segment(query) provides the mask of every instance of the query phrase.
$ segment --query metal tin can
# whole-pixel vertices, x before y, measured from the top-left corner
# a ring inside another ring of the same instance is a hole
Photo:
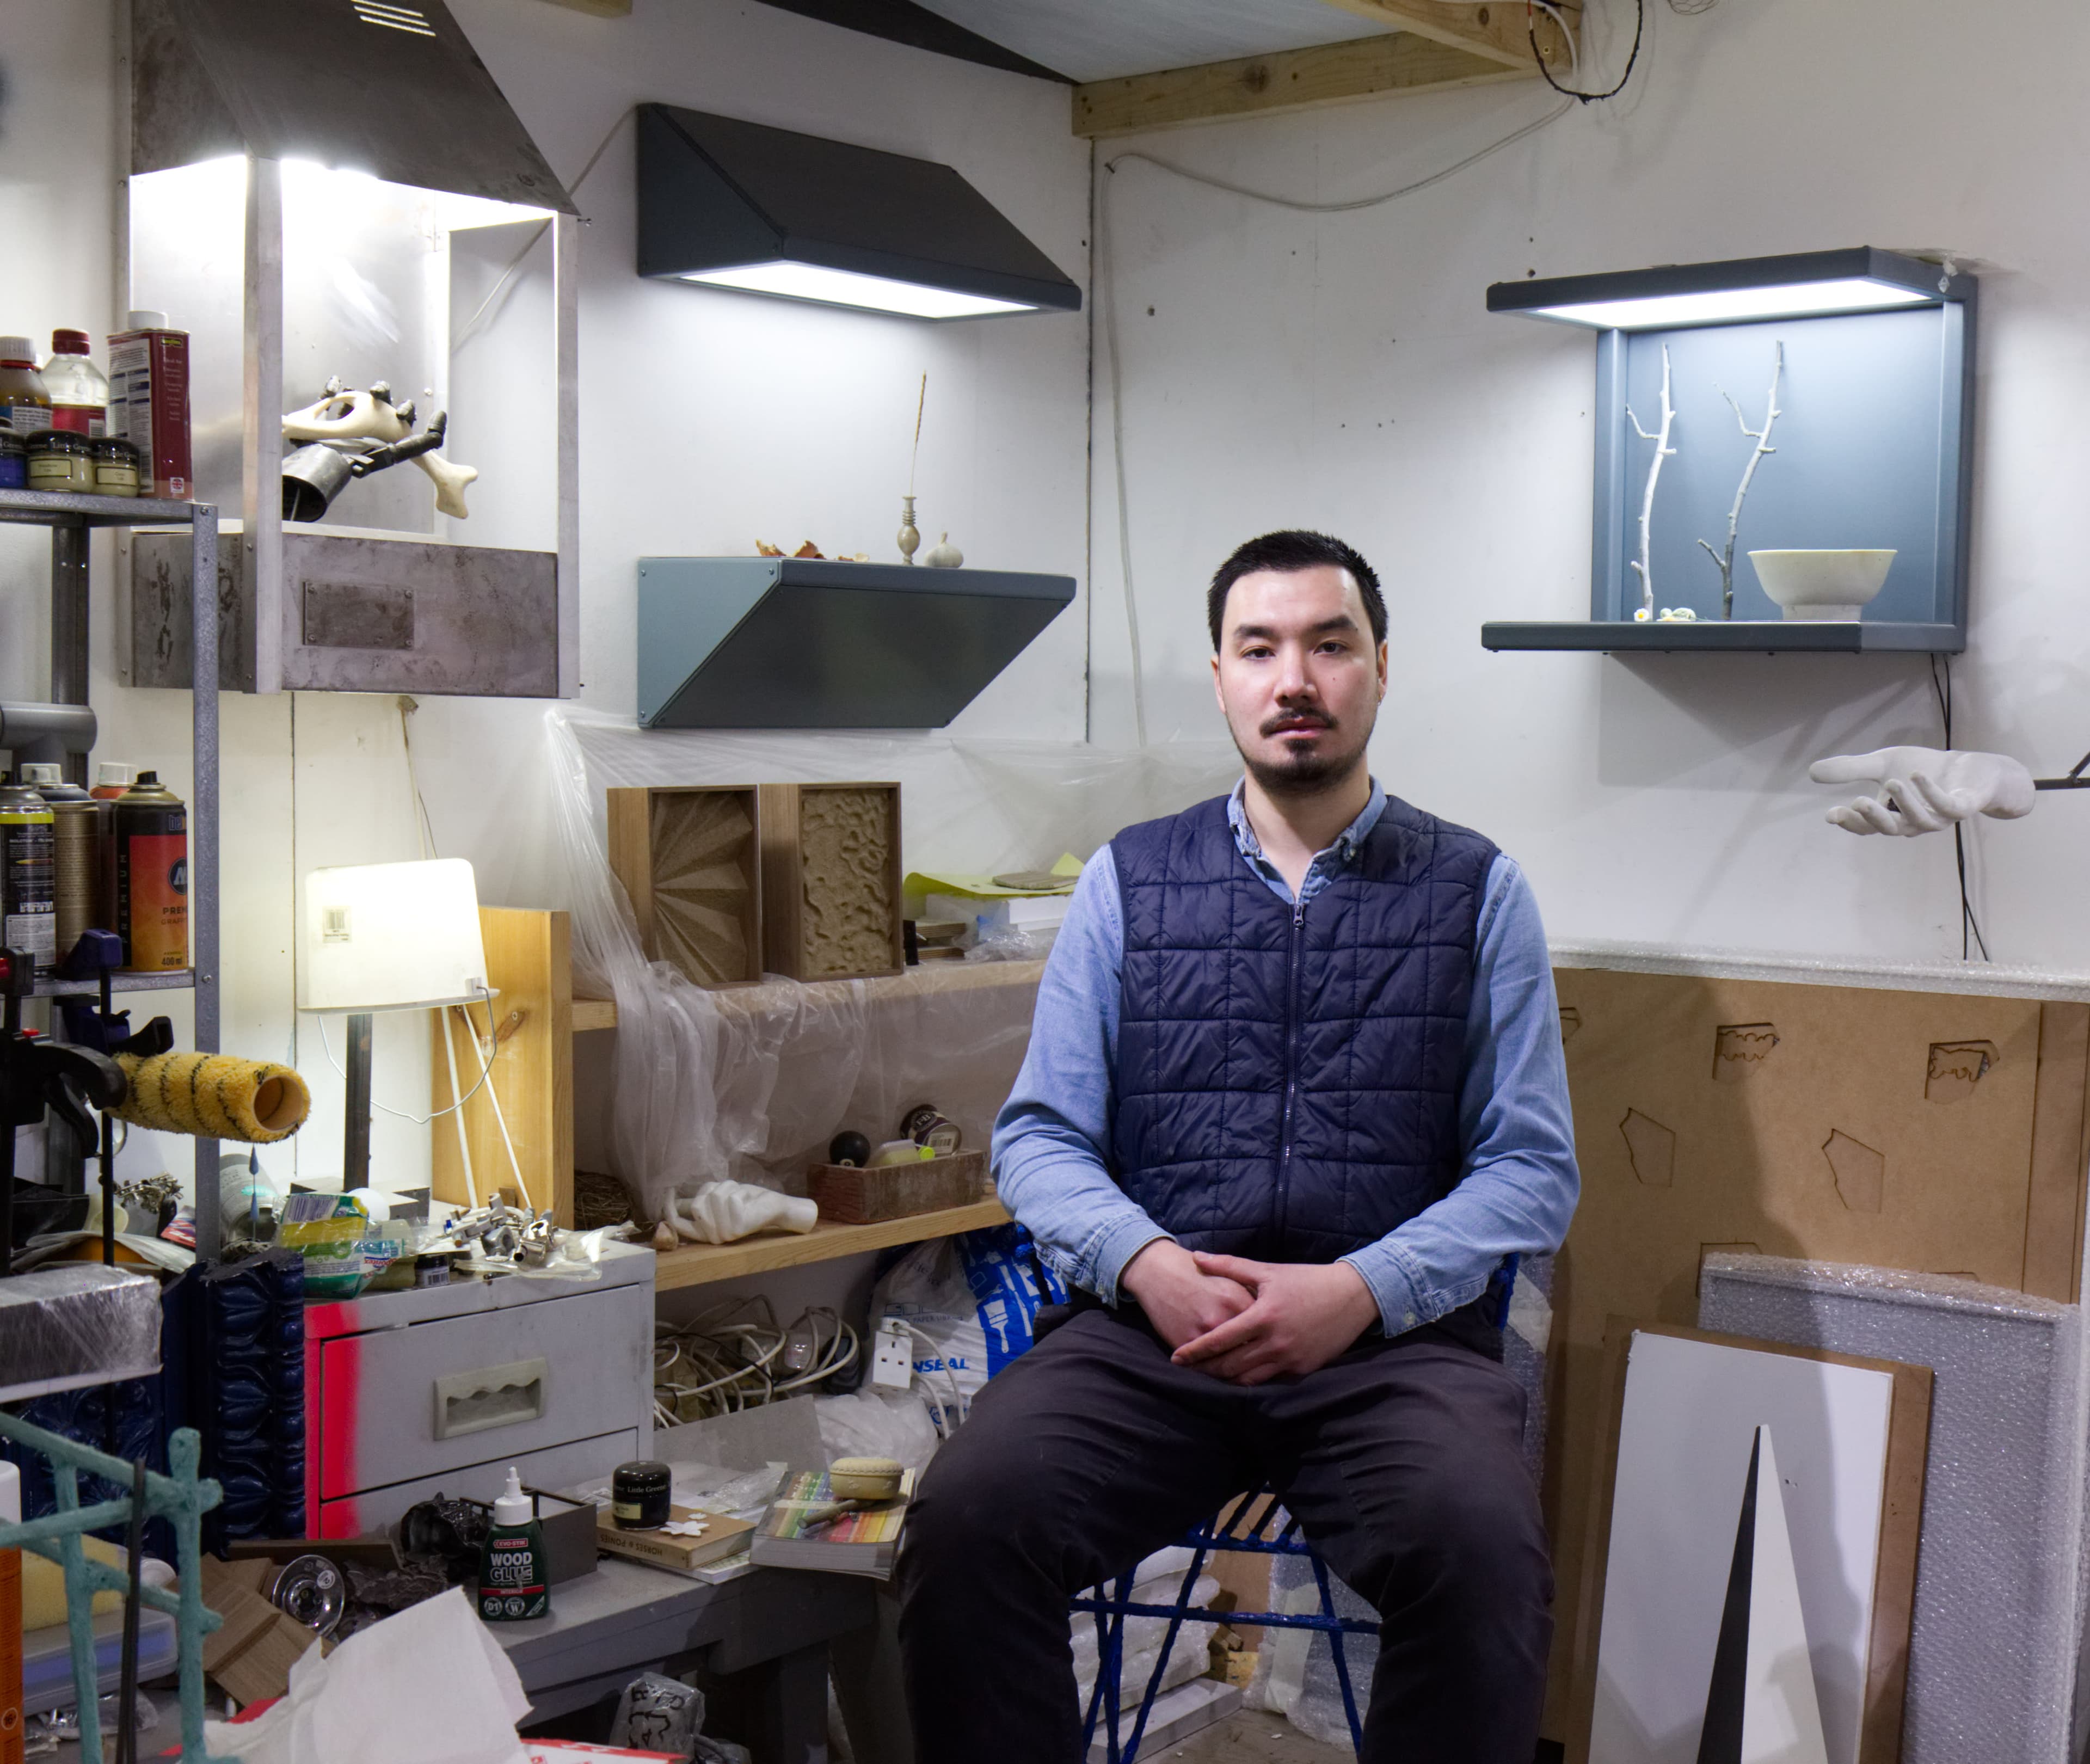
[[[55,964],[57,953],[54,886],[54,814],[50,807],[36,789],[10,781],[0,781],[0,944],[30,957],[36,969],[49,969]]]
[[[922,1104],[910,1111],[901,1123],[901,1134],[918,1144],[929,1147],[939,1156],[953,1156],[962,1145],[962,1130],[931,1104]]]
[[[122,939],[126,970],[166,972],[188,966],[187,811],[183,802],[160,784],[155,772],[147,770],[116,804],[116,929]]]

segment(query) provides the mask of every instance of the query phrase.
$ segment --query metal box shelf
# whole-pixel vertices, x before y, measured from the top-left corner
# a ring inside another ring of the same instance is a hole
[[[640,559],[638,568],[638,717],[642,728],[918,729],[942,727],[956,716],[1075,597],[1073,578],[1050,574],[762,557]]]
[[[1489,291],[1490,308],[1598,327],[1589,621],[1489,622],[1481,636],[1490,650],[1703,651],[1958,653],[1966,643],[1976,278],[1894,253],[1860,249],[1503,285]],[[1750,549],[1893,549],[1896,554],[1884,586],[1856,621],[1787,619],[1757,582]],[[1655,608],[1688,607],[1696,621],[1635,619],[1642,600],[1640,527],[1667,359],[1675,419],[1654,496],[1647,555]],[[1718,549],[1765,410],[1776,363],[1778,417],[1742,508],[1733,558],[1733,617],[1723,618]],[[1736,295],[1725,314],[1709,296]]]

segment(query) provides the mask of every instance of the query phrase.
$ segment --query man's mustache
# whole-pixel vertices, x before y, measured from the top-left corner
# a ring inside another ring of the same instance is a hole
[[[1285,712],[1266,721],[1261,728],[1259,733],[1266,737],[1292,729],[1314,727],[1332,729],[1335,725],[1333,719],[1321,712],[1301,710]]]

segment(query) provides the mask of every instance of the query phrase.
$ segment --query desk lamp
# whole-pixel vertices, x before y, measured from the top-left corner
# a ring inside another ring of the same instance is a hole
[[[305,880],[298,1008],[303,1012],[347,1015],[348,1054],[343,1192],[368,1185],[372,1018],[378,1012],[446,1008],[490,999],[472,866],[461,858],[315,869]]]

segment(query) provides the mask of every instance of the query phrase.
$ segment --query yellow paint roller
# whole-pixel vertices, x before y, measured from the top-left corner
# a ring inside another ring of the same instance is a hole
[[[301,1074],[286,1065],[225,1055],[176,1052],[147,1057],[119,1053],[116,1057],[129,1082],[128,1095],[117,1113],[127,1122],[157,1130],[259,1143],[277,1142],[295,1132],[310,1114],[311,1094]]]

